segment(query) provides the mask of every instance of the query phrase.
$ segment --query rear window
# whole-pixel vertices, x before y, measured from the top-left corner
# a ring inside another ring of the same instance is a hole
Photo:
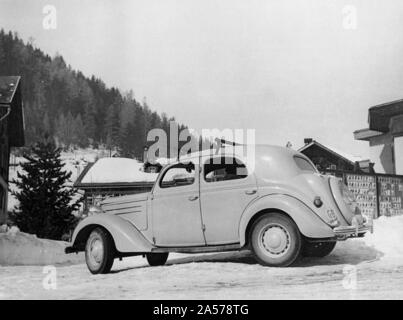
[[[295,156],[294,158],[295,162],[300,170],[310,172],[317,172],[316,168],[307,160],[301,157]]]

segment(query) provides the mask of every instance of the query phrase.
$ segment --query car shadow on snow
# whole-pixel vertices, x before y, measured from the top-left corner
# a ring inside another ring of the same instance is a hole
[[[331,254],[322,258],[304,257],[294,264],[293,267],[300,268],[318,266],[347,265],[345,264],[356,265],[376,260],[383,256],[383,253],[370,246],[366,245],[362,240],[357,239],[354,239],[343,242],[339,242]],[[180,257],[176,256],[168,259],[166,266],[170,266],[193,263],[233,263],[251,265],[257,265],[258,263],[251,252],[247,250],[239,251],[216,253],[200,254],[191,254]],[[130,270],[137,269],[147,268],[148,266],[147,262],[141,264],[141,265],[119,268],[112,270],[111,273],[118,273]]]
[[[379,259],[383,254],[381,252],[359,240],[351,240],[344,242],[339,242],[331,254],[322,258],[304,257],[297,262],[293,267],[307,267],[325,265],[342,265],[346,264],[355,265],[365,262],[370,262]],[[205,262],[216,263],[231,263],[254,264],[258,264],[251,252],[246,250],[239,252],[231,252],[208,254],[192,255],[181,258],[168,259],[167,265],[173,265],[191,263],[201,263]]]
[[[308,267],[320,265],[343,265],[347,264],[352,265],[358,265],[358,264],[371,262],[380,259],[383,255],[383,253],[371,246],[368,246],[364,241],[357,239],[351,239],[346,241],[338,243],[333,251],[328,256],[321,258],[306,257],[300,260],[296,265],[296,267]]]

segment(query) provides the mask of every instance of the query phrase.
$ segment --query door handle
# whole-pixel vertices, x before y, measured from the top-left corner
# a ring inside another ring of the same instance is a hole
[[[258,191],[255,189],[251,189],[253,190],[247,190],[246,189],[245,194],[250,195],[252,195],[256,193]]]
[[[188,201],[194,201],[198,199],[200,197],[196,196],[191,196],[187,198],[190,200]]]

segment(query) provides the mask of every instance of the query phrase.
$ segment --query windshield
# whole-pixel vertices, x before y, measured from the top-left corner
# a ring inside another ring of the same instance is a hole
[[[313,166],[311,162],[306,159],[302,157],[296,156],[294,156],[294,158],[295,162],[300,170],[309,172],[314,173],[318,172],[317,171],[315,167]]]

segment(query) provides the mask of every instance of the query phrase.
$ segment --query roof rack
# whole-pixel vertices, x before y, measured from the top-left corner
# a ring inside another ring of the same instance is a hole
[[[221,138],[222,139],[218,138],[215,138],[215,140],[220,147],[222,147],[220,146],[227,144],[225,145],[240,146],[244,144],[242,144],[231,141],[226,140]]]
[[[218,154],[219,150],[224,147],[225,149],[225,145],[230,145],[234,147],[237,146],[241,146],[244,144],[234,142],[232,141],[226,140],[222,138],[215,138],[215,142],[217,143],[216,154]],[[233,148],[233,155],[235,158],[235,148]]]

